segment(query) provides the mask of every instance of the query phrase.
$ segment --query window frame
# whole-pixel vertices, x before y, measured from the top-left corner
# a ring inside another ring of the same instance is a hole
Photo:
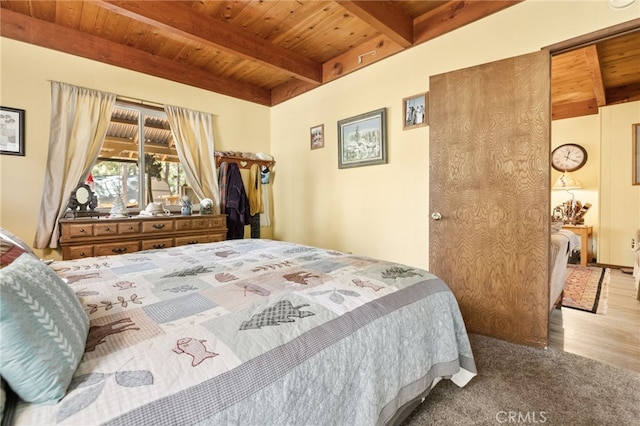
[[[146,164],[145,149],[147,142],[145,135],[147,126],[145,122],[148,117],[157,118],[164,121],[168,120],[166,112],[161,108],[118,99],[114,105],[114,109],[133,111],[137,113],[137,129],[136,133],[139,142],[137,144],[138,151],[136,160],[131,160],[132,163],[136,163],[138,167],[137,177],[138,175],[138,207],[128,207],[127,212],[136,214],[147,206]],[[103,157],[99,155],[91,168],[91,170],[101,161],[111,161],[124,163],[127,160],[116,160]],[[164,203],[166,209],[170,210],[172,213],[180,211],[180,205],[168,205]],[[99,204],[96,210],[100,213],[109,213],[112,207],[108,206],[102,207]],[[182,185],[177,188],[176,195],[181,196],[184,191]],[[185,184],[191,187],[183,170]],[[180,162],[180,167],[184,168]],[[107,135],[103,144],[106,142]]]

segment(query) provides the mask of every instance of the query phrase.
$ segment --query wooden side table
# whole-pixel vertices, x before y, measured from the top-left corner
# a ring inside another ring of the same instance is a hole
[[[582,225],[570,225],[566,224],[561,228],[569,230],[573,232],[580,237],[581,241],[580,266],[587,266],[588,260],[592,257],[590,252],[591,250],[590,238],[592,235],[592,226]]]

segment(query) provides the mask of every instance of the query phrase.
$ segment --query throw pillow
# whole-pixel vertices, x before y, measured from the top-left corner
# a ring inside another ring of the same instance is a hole
[[[4,416],[4,411],[6,400],[5,382],[1,377],[0,380],[0,423],[2,423],[2,420]]]
[[[0,240],[4,240],[9,242],[21,248],[26,252],[31,254],[35,256],[35,254],[29,245],[27,244],[21,239],[11,232],[1,227],[0,228]]]
[[[9,265],[25,252],[22,248],[17,245],[13,243],[0,238],[0,269]]]
[[[0,344],[0,374],[17,395],[25,401],[36,403],[55,403],[64,396],[74,373],[83,355],[89,327],[88,317],[73,290],[59,278],[53,270],[39,260],[27,254],[23,254],[8,266],[0,270],[0,333],[2,337]]]
[[[560,221],[561,222],[551,222],[551,233],[555,233],[559,232],[564,224],[564,223]]]

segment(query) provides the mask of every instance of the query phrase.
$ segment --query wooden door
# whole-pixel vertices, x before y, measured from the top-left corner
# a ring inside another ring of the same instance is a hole
[[[533,346],[546,346],[548,337],[550,228],[550,55],[547,50],[430,77],[430,205],[431,213],[429,247],[429,268],[449,285],[458,300],[468,331]]]

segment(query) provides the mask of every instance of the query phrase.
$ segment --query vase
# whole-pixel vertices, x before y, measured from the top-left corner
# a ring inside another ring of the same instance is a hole
[[[181,209],[181,215],[191,215],[191,207],[189,206],[182,206]]]

